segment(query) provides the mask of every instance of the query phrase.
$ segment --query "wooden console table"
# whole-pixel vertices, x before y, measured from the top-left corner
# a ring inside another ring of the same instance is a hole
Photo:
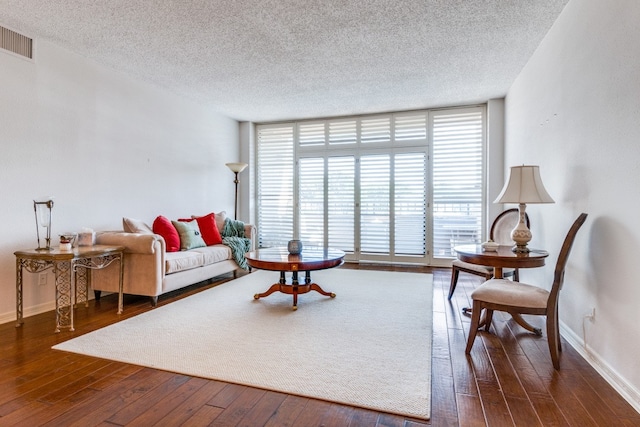
[[[54,332],[60,332],[60,328],[69,328],[70,331],[74,331],[73,319],[73,309],[76,303],[84,301],[88,307],[88,290],[90,286],[90,274],[89,270],[105,268],[117,259],[120,265],[119,286],[118,314],[122,313],[123,305],[124,246],[93,245],[76,247],[69,251],[62,251],[58,249],[44,250],[23,250],[15,252],[16,260],[16,298],[17,328],[23,324],[23,270],[32,273],[39,273],[52,268],[55,278],[56,327]]]

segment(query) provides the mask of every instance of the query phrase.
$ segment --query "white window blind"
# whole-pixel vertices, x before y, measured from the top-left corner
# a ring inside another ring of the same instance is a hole
[[[321,146],[325,144],[326,137],[325,124],[323,121],[318,123],[303,123],[298,125],[298,142],[300,146],[305,147]]]
[[[479,243],[482,238],[482,221],[483,203],[484,127],[483,112],[479,110],[465,112],[440,112],[433,115],[432,129],[433,135],[433,238],[434,255],[440,257],[453,257],[452,246],[467,243]]]
[[[460,243],[481,241],[483,220],[485,111],[483,107],[470,108],[409,112],[336,119],[321,119],[289,123],[258,126],[257,177],[258,234],[261,246],[283,246],[294,236],[311,245],[324,245],[344,250],[350,260],[429,263],[435,258],[453,258],[452,247]]]
[[[391,116],[384,116],[380,117],[363,118],[361,121],[361,141],[363,144],[370,143],[388,143],[391,139]]]
[[[338,248],[349,254],[354,254],[355,224],[355,160],[354,156],[328,157],[328,186],[327,190],[328,208],[327,217],[328,243],[330,247]]]
[[[427,128],[426,124],[427,120],[427,114],[424,112],[417,114],[399,114],[394,116],[394,138],[397,143],[409,141],[420,141],[427,142]]]
[[[344,144],[355,144],[357,140],[356,120],[342,120],[338,121],[332,121],[328,123],[329,127],[329,144],[333,145]]]
[[[299,201],[300,229],[299,237],[305,244],[324,245],[325,237],[324,233],[325,227],[325,196],[326,192],[325,187],[325,162],[323,158],[301,158],[299,161],[299,192],[300,196]]]
[[[280,246],[286,246],[287,242],[293,238],[294,230],[293,222],[294,216],[294,128],[292,124],[286,125],[266,125],[258,127],[257,162],[257,177],[258,233],[259,247]]]
[[[394,161],[394,225],[395,253],[399,255],[424,255],[426,250],[426,224],[425,220],[426,214],[426,156],[424,152],[406,153],[396,155]]]
[[[390,155],[365,155],[360,158],[360,215],[361,253],[366,254],[390,254]]]

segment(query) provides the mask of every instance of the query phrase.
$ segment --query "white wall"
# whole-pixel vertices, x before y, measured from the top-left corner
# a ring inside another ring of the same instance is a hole
[[[509,91],[506,100],[506,166],[521,164],[538,164],[547,190],[555,199],[555,205],[529,205],[534,237],[533,246],[548,248],[551,253],[549,267],[523,272],[523,280],[542,280],[551,285],[553,267],[563,238],[574,219],[583,211],[590,215],[578,236],[569,263],[560,304],[560,315],[565,336],[580,347],[586,341],[589,357],[635,401],[636,409],[640,408],[640,371],[637,366],[640,355],[640,327],[637,320],[640,304],[640,281],[637,267],[640,230],[637,226],[640,201],[640,3],[636,0],[571,0]],[[584,320],[584,316],[594,306],[595,321]]]
[[[128,216],[151,222],[159,213],[171,219],[223,210],[233,214],[233,175],[223,164],[238,160],[238,122],[217,114],[213,110],[152,85],[122,75],[44,41],[37,41],[35,64],[0,51],[0,228],[0,322],[12,321],[15,317],[15,250],[37,247],[32,199],[42,196],[54,195],[52,235],[57,239],[59,233],[89,227],[99,230],[121,228],[121,217]],[[38,286],[29,274],[25,279],[25,314],[51,309],[54,301],[53,277],[49,277],[47,286]]]

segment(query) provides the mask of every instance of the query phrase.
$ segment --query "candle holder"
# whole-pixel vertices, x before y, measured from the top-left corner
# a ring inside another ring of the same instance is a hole
[[[288,243],[287,249],[291,255],[298,255],[302,252],[303,248],[303,245],[301,240],[290,240]]]
[[[52,250],[51,245],[51,229],[52,217],[53,199],[49,198],[45,200],[34,200],[34,209],[36,224],[36,229],[38,245],[36,249],[38,251],[48,251]],[[46,231],[44,239],[45,241],[45,245],[41,247],[40,232],[39,233],[40,227],[44,227]]]

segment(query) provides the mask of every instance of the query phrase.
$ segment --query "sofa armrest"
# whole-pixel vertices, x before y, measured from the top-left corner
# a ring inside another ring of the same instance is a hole
[[[96,244],[125,246],[125,253],[148,254],[153,254],[162,249],[164,242],[161,236],[154,234],[133,233],[123,232],[106,232],[100,233],[96,236]]]
[[[153,234],[120,232],[107,232],[99,233],[96,237],[96,244],[125,246],[124,265],[124,293],[138,295],[144,295],[154,297],[163,293],[163,280],[165,273],[165,241],[161,236]],[[92,270],[91,284],[94,290],[112,292],[118,292],[118,279],[119,269],[116,262],[104,269]]]
[[[251,249],[249,250],[254,251],[256,248],[257,234],[257,230],[255,226],[251,224],[245,224],[244,229],[245,237],[248,237],[251,241]]]

